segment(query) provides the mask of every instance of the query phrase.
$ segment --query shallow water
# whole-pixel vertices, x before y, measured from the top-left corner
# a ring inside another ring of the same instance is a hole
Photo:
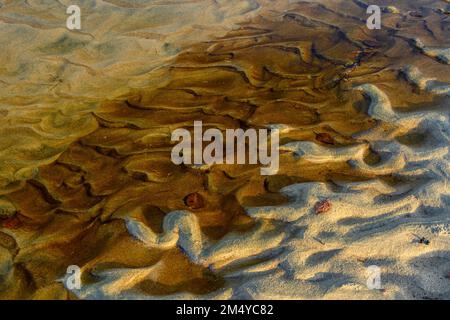
[[[372,1],[383,8],[381,31],[366,29],[366,4],[361,1],[127,1],[82,1],[82,30],[69,32],[65,27],[65,6],[62,1],[0,1],[0,42],[4,50],[0,66],[0,204],[3,225],[0,235],[0,298],[141,298],[351,298],[356,299],[449,298],[450,249],[448,168],[450,81],[448,50],[450,43],[449,3],[442,1]],[[261,176],[257,165],[176,166],[170,161],[171,131],[182,127],[190,129],[197,119],[210,129],[280,127],[280,171],[274,176]],[[67,290],[62,280],[69,265],[81,266],[83,285],[80,290]],[[367,289],[365,271],[369,265],[381,266],[384,291]],[[317,203],[327,199],[332,209],[322,214],[314,213]],[[418,236],[431,240],[429,246],[417,242]]]

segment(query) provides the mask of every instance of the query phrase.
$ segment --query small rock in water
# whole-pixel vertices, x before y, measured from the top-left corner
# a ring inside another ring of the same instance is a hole
[[[185,205],[192,209],[198,209],[203,207],[204,206],[204,202],[203,198],[199,193],[195,192],[188,195],[184,198],[184,201]]]
[[[2,226],[3,228],[12,229],[16,229],[20,227],[21,227],[22,223],[18,217],[16,216],[5,219],[5,220],[2,221]]]
[[[331,135],[327,133],[316,133],[316,140],[326,144],[335,144],[335,141]]]
[[[319,214],[324,213],[330,210],[332,205],[331,206],[331,202],[328,200],[324,200],[317,202],[314,207],[316,215],[317,214]]]

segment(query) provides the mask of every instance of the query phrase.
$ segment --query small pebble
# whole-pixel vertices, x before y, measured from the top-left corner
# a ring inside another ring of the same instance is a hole
[[[331,202],[328,200],[324,200],[317,202],[314,207],[316,215],[317,214],[319,214],[324,213],[330,210],[332,205],[331,206]]]
[[[326,144],[335,144],[335,141],[331,135],[327,133],[316,133],[316,140]]]
[[[17,216],[13,216],[2,221],[2,226],[3,228],[12,229],[17,229],[21,227],[22,226],[22,222],[20,220]]]
[[[184,198],[184,201],[185,205],[192,209],[199,209],[203,207],[204,206],[204,202],[203,198],[199,193],[195,192],[188,195]]]

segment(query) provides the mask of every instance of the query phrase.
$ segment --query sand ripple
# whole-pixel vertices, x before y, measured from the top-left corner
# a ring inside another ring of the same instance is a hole
[[[59,1],[0,1],[0,44],[5,48],[0,69],[0,223],[0,298],[168,299],[369,298],[450,298],[446,276],[450,273],[449,107],[450,102],[449,27],[446,5],[443,1],[399,1],[383,4],[383,28],[377,32],[365,29],[366,1],[179,1],[175,2],[113,0],[82,2],[83,22],[81,33],[65,30],[65,8]],[[260,176],[257,165],[177,166],[170,162],[171,131],[182,126],[191,130],[194,120],[202,120],[204,126],[221,129],[280,127],[280,171],[275,176]],[[79,290],[66,290],[63,281],[68,264],[81,266],[83,287]],[[369,290],[366,286],[366,268],[370,265],[381,266],[384,290]],[[185,199],[192,193],[202,203],[190,209]],[[317,203],[330,203],[330,210],[316,214]],[[421,236],[429,240],[429,246],[419,242]]]

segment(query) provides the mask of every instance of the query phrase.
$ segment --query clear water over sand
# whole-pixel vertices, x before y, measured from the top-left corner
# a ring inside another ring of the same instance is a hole
[[[82,30],[70,31],[65,28],[69,1],[27,1],[0,1],[0,144],[0,298],[98,299],[207,298],[234,299],[406,299],[450,298],[450,200],[449,173],[450,37],[449,4],[445,1],[372,1],[382,7],[382,30],[367,30],[365,1],[261,1],[147,1],[117,0],[81,1]],[[280,128],[280,171],[274,176],[261,176],[258,165],[175,166],[170,159],[170,133],[177,128],[191,129],[197,119],[207,128]],[[83,288],[69,291],[62,280],[69,265],[81,266]],[[366,270],[371,264],[381,267],[383,290],[368,290]],[[317,214],[317,203],[330,203],[329,211]]]

